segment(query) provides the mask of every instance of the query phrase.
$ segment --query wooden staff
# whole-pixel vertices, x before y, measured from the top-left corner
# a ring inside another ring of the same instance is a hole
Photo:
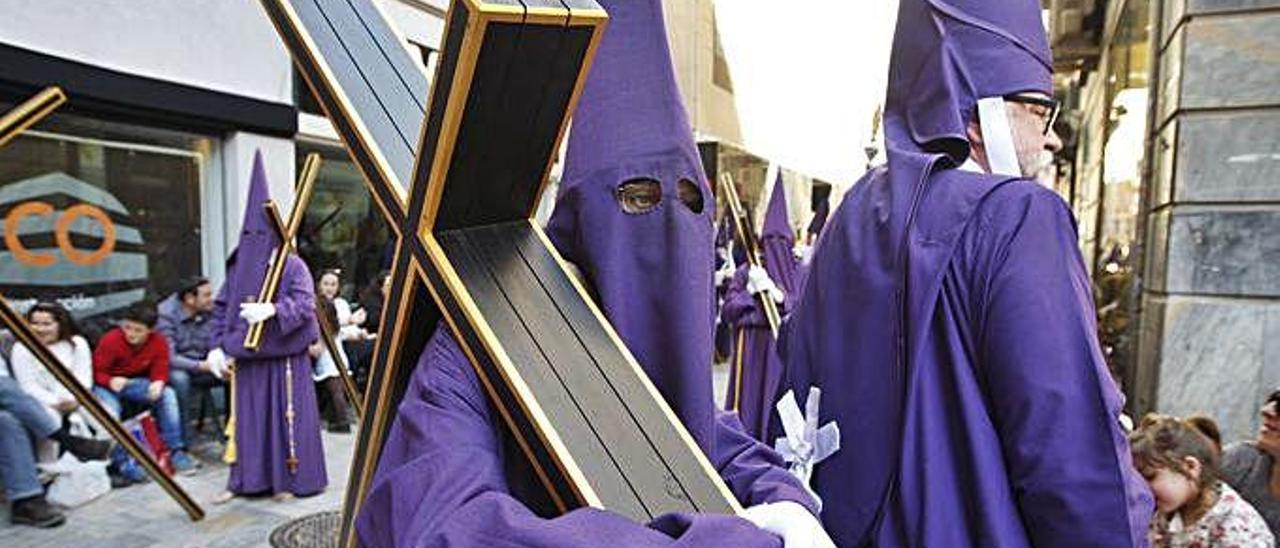
[[[227,367],[228,383],[228,389],[230,392],[230,404],[229,417],[224,429],[224,435],[227,439],[227,441],[222,458],[223,462],[229,465],[235,463],[237,459],[236,430],[236,408],[237,404],[236,387],[236,379],[235,366]]]
[[[18,135],[51,113],[68,99],[62,90],[56,85],[45,89],[36,95],[4,114],[0,119],[0,148]]]
[[[74,376],[38,339],[30,329],[24,318],[18,314],[0,296],[0,322],[14,334],[17,341],[27,348],[38,360],[97,422],[103,426],[113,439],[141,464],[144,469],[187,513],[194,522],[204,518],[204,511],[172,478],[164,472],[153,458],[123,426],[116,418],[109,413],[89,390],[78,383]]]
[[[331,323],[319,299],[317,299],[316,315],[320,329],[321,340],[332,358],[338,371],[347,399],[352,403],[358,421],[363,417],[363,399],[359,392],[357,387],[346,367],[345,357],[336,341],[336,334],[338,330]]]
[[[257,303],[273,303],[277,294],[288,257],[294,250],[294,241],[301,224],[312,193],[321,162],[319,153],[311,153],[306,158],[297,189],[297,193],[287,225],[280,219],[278,209],[273,200],[263,205],[280,234],[282,242],[274,253],[257,299]],[[250,324],[244,343],[244,348],[255,351],[260,348],[266,324],[266,320]]]
[[[738,197],[732,176],[728,173],[722,173],[719,178],[720,187],[726,199],[735,232],[743,245],[748,263],[753,267],[763,268],[759,242],[750,227],[749,218]],[[772,334],[776,340],[781,320],[777,305],[770,296],[760,293],[757,297],[767,320]]]

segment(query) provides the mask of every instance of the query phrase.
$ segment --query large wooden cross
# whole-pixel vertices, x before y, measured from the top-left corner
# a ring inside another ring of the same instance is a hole
[[[204,518],[204,511],[173,478],[166,474],[155,460],[123,426],[117,419],[106,410],[89,389],[81,385],[65,365],[40,342],[23,317],[10,307],[0,295],[0,325],[10,330],[16,340],[29,350],[37,359],[72,396],[106,431],[114,440],[139,462],[148,475],[185,510],[191,520],[198,521]],[[4,145],[23,131],[45,117],[66,101],[66,97],[60,88],[51,86],[4,115],[0,120],[0,146]]]
[[[264,280],[260,287],[256,303],[274,303],[289,257],[294,253],[296,238],[313,192],[321,161],[320,154],[314,153],[308,156],[299,177],[299,182],[295,189],[295,198],[287,221],[280,216],[279,208],[275,201],[270,199],[262,205],[270,221],[270,225],[282,242],[277,248],[273,249]],[[256,351],[260,348],[267,323],[263,320],[249,325],[243,345],[246,349]]]
[[[468,358],[507,428],[560,512],[583,506],[607,508],[642,522],[671,511],[734,513],[741,508],[705,457],[532,217],[608,17],[593,0],[455,0],[447,16],[440,60],[430,94],[425,78],[372,0],[261,0],[306,81],[341,136],[398,239],[391,291],[386,304],[343,512],[341,539],[348,546],[354,539],[353,521],[370,483],[388,427],[410,373],[433,326],[443,318]]]

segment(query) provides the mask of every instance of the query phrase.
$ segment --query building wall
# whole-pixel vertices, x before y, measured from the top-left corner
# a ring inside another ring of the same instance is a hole
[[[713,0],[664,0],[663,6],[678,84],[694,130],[703,139],[722,141],[738,145],[744,140],[731,86],[726,88],[724,83],[733,81],[722,55],[717,61],[717,30]]]
[[[1257,426],[1257,410],[1267,393],[1280,383],[1280,110],[1280,59],[1274,46],[1280,39],[1280,10],[1280,0],[1178,0],[1167,2],[1159,21],[1157,104],[1151,147],[1153,172],[1148,187],[1148,252],[1139,369],[1138,408],[1178,414],[1208,412],[1221,422],[1226,440],[1250,436]]]
[[[0,0],[0,36],[6,43],[129,73],[280,103],[292,103],[292,82],[289,56],[256,0],[8,0]]]

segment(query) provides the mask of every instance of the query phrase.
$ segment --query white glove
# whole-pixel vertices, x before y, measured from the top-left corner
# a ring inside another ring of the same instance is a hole
[[[835,544],[824,530],[821,524],[804,506],[792,501],[781,501],[781,502],[761,504],[746,509],[740,516],[762,529],[782,538],[784,548],[834,548]]]
[[[782,289],[778,287],[769,276],[767,272],[763,267],[755,266],[750,266],[748,272],[746,288],[750,294],[757,295],[766,292],[776,303],[781,304],[785,298],[785,294]]]
[[[272,303],[256,303],[251,302],[247,303],[241,303],[240,317],[244,319],[251,324],[255,323],[259,323],[273,317],[276,313],[276,306]]]
[[[208,364],[210,373],[219,379],[223,379],[227,368],[227,361],[225,353],[220,348],[216,348],[208,352],[205,361]]]

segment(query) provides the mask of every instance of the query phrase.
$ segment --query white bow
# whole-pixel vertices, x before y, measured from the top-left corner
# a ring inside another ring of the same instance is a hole
[[[805,412],[801,413],[793,391],[786,392],[776,405],[785,435],[775,440],[775,450],[782,455],[784,461],[790,463],[790,472],[802,482],[817,502],[820,511],[822,504],[821,499],[809,484],[814,467],[838,451],[840,446],[840,435],[838,425],[833,421],[818,428],[821,391],[818,387],[810,386]]]

